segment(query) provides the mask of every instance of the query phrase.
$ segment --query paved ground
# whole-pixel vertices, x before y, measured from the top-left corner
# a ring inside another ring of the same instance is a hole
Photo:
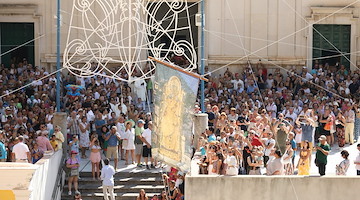
[[[340,154],[341,150],[338,149],[338,145],[334,145],[328,157],[328,163],[326,167],[326,175],[335,175],[335,168],[336,164],[339,164],[343,159]],[[349,153],[350,166],[348,170],[347,175],[350,176],[356,175],[356,171],[354,163],[354,161],[359,152],[357,149],[357,143],[350,146],[351,145],[346,145],[343,149],[343,150],[347,150]],[[312,158],[310,174],[313,175],[319,175],[318,173],[318,169],[315,165],[314,163],[315,155],[315,151],[312,155]],[[298,156],[297,155],[296,161],[298,160]]]
[[[139,168],[134,164],[129,165],[125,165],[125,161],[124,160],[120,160],[119,162],[118,160],[118,167],[117,172],[140,172],[148,170],[145,167]],[[91,172],[92,170],[92,168],[90,160],[88,158],[86,159],[81,159],[80,166],[80,172]],[[163,169],[161,168],[157,168],[155,169],[151,169],[151,171],[156,172],[163,172]],[[114,165],[114,161],[111,161],[110,163],[113,167]],[[90,153],[91,152],[87,151],[87,155],[89,158]],[[106,156],[102,155],[102,159],[106,158],[104,157]]]
[[[336,144],[332,148],[330,155],[328,157],[328,162],[326,170],[326,174],[329,175],[335,175],[335,165],[340,163],[343,159],[340,154],[341,151]],[[356,175],[355,165],[354,164],[354,160],[358,154],[357,146],[356,148],[357,143],[350,146],[351,145],[346,145],[343,149],[348,151],[350,154],[349,158],[351,162],[349,169],[347,174],[353,176],[351,175]],[[118,171],[137,172],[145,171],[146,169],[145,167],[141,168],[137,168],[136,165],[125,165],[125,161],[121,160],[120,159],[118,166]],[[81,166],[80,168],[82,172],[91,172],[91,163],[89,159],[81,159]],[[315,152],[313,152],[312,157],[310,174],[313,175],[319,175],[318,173],[318,169],[315,165],[314,162],[315,156]],[[196,175],[198,167],[195,161],[192,164],[192,168],[196,170],[192,170],[192,175]],[[298,151],[295,160],[296,164],[299,158],[299,153]],[[151,170],[156,171],[162,172],[163,169],[159,168]],[[88,150],[87,155],[89,156],[90,152]],[[113,161],[111,161],[111,165],[113,165]],[[103,154],[102,156],[104,158],[105,158]],[[165,168],[164,171],[166,171]]]
[[[338,145],[334,145],[328,157],[328,163],[326,167],[326,175],[336,175],[336,171],[335,168],[336,164],[339,164],[343,159],[340,154],[341,150],[338,147]],[[347,145],[342,149],[348,151],[350,155],[349,154],[350,163],[351,163],[347,173],[348,176],[354,176],[356,175],[356,171],[354,163],[354,161],[359,152],[357,149],[357,143],[350,146],[351,145]],[[313,152],[311,158],[312,159],[311,163],[310,176],[319,176],[318,169],[314,163],[315,157],[315,152]],[[198,161],[197,160],[193,160],[191,164],[192,169],[196,169],[191,171],[191,175],[197,175],[198,173],[198,164],[197,166]],[[296,165],[299,159],[299,152],[297,150],[295,161]],[[266,173],[266,169],[261,169],[262,173]]]

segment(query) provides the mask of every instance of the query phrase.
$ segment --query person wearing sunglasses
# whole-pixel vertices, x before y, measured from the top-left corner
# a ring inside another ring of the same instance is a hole
[[[294,169],[292,162],[292,159],[294,152],[293,148],[292,150],[291,142],[288,138],[286,141],[286,149],[284,154],[283,157],[282,156],[285,171],[285,175],[293,175]]]

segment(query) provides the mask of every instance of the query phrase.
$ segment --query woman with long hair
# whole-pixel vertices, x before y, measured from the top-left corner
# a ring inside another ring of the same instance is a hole
[[[81,155],[82,153],[81,158],[86,158],[86,157],[85,153],[87,148],[88,148],[90,144],[89,135],[90,127],[90,123],[87,122],[87,120],[86,116],[83,116],[80,123],[80,139]]]
[[[106,135],[109,131],[108,127],[105,125],[104,124],[101,128],[101,133],[102,133],[101,137],[104,142],[103,141],[103,145],[104,155],[106,155],[108,145],[108,141],[105,141],[105,139]]]
[[[232,149],[228,151],[229,154],[226,159],[225,162],[226,163],[227,163],[226,175],[235,176],[233,175],[238,175],[238,169],[239,165],[235,155],[235,151],[236,150]]]
[[[333,120],[330,109],[329,107],[326,107],[323,115],[321,116],[319,121],[321,125],[320,128],[321,126],[320,132],[321,130],[321,135],[325,135],[327,139],[327,143],[330,145],[334,144],[333,143],[330,131],[332,127],[333,123],[334,120]]]
[[[343,148],[345,145],[345,124],[346,120],[344,116],[343,115],[342,111],[339,111],[335,121],[336,126],[336,130],[338,139],[338,144],[339,148]]]
[[[300,158],[297,165],[298,171],[298,175],[309,175],[310,173],[310,161],[311,151],[309,142],[306,140],[303,145],[303,146],[300,151]]]
[[[141,189],[139,192],[139,194],[137,198],[137,200],[148,200],[148,195],[147,197],[146,193],[144,189]]]
[[[258,150],[257,148],[253,148],[251,151],[250,157],[249,155],[247,158],[247,163],[249,167],[248,174],[251,175],[261,175],[261,173],[260,168],[262,164],[260,160],[259,161]]]
[[[170,180],[169,187],[170,185],[169,190],[169,200],[176,200],[176,198],[178,194],[178,190],[175,185],[175,181],[173,179],[171,182]]]
[[[216,124],[215,133],[224,131],[225,128],[228,124],[228,120],[227,116],[225,112],[222,112],[218,118],[216,122]]]
[[[210,163],[208,164],[208,168],[207,170],[209,175],[215,175],[215,173],[213,173],[213,171],[214,163],[213,163],[215,159],[216,150],[216,146],[215,145],[211,145],[209,148],[209,150],[205,153],[207,153],[205,163]]]
[[[125,124],[125,136],[124,140],[126,145],[124,145],[124,150],[126,150],[125,155],[125,165],[128,165],[128,157],[130,153],[132,160],[132,162],[130,163],[135,164],[135,142],[134,144],[135,136],[135,130],[131,127],[133,127],[133,125],[132,121],[126,121]]]
[[[100,169],[101,155],[100,153],[101,149],[98,138],[96,137],[97,135],[96,136],[92,138],[92,140],[90,144],[91,153],[90,154],[90,160],[92,164],[92,174],[94,181],[96,178],[100,181]],[[95,179],[95,171],[96,173],[96,177]]]
[[[294,170],[292,162],[292,158],[294,153],[292,148],[290,140],[286,140],[286,149],[284,154],[282,158],[283,158],[284,167],[285,171],[285,175],[293,175]]]

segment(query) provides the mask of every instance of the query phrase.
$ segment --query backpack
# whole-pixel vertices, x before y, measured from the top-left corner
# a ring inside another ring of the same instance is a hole
[[[71,169],[66,166],[67,164],[68,159],[65,159],[65,161],[62,167],[63,171],[64,171],[66,176],[70,174]]]

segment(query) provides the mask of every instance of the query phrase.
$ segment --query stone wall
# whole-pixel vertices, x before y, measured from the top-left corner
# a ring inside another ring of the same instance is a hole
[[[185,199],[190,200],[231,200],[235,199],[268,200],[303,200],[307,199],[318,200],[324,199],[328,200],[351,199],[359,199],[358,187],[360,183],[360,178],[356,177],[339,177],[341,176],[333,177],[313,177],[291,176],[236,176],[232,177],[228,176],[221,176],[217,177],[207,175],[191,176],[186,177],[185,189],[186,193]]]

